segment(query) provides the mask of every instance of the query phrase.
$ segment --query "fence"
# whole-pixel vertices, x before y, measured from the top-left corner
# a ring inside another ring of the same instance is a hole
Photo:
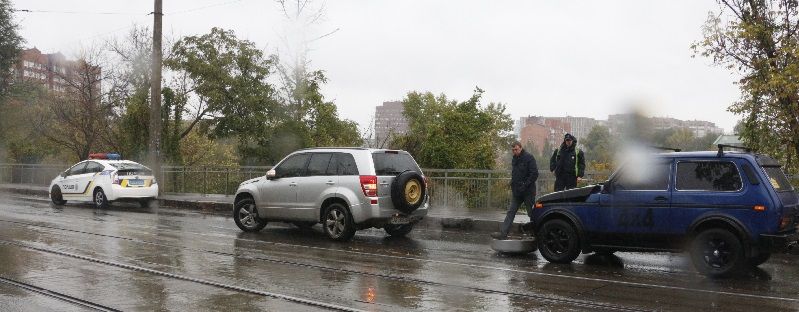
[[[440,209],[482,211],[504,211],[510,203],[510,172],[506,170],[468,170],[446,169],[424,169],[425,175],[430,179],[429,192],[432,206]],[[162,192],[171,193],[222,194],[229,195],[235,193],[237,187],[243,181],[264,175],[272,166],[212,167],[198,167],[164,166],[159,183]],[[0,164],[0,183],[29,184],[44,186],[49,186],[51,180],[70,166],[66,165]],[[554,177],[549,171],[540,171],[537,183],[537,194],[549,193],[554,187]],[[602,172],[596,173],[588,172],[586,176],[587,180],[584,184],[594,181],[602,181],[607,178],[607,173]]]

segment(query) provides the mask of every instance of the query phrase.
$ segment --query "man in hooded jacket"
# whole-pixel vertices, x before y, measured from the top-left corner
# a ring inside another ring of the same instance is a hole
[[[500,232],[491,233],[491,236],[496,239],[505,239],[508,235],[515,216],[519,208],[522,204],[526,204],[527,212],[532,221],[533,200],[535,199],[536,191],[536,181],[538,177],[538,168],[534,157],[522,148],[522,144],[517,141],[511,145],[513,156],[512,161],[511,184],[512,194],[511,205],[501,226]]]
[[[550,171],[554,173],[556,178],[554,190],[559,191],[576,187],[578,179],[584,177],[585,165],[585,159],[584,154],[577,146],[577,139],[569,133],[566,133],[560,148],[556,149],[550,160]]]

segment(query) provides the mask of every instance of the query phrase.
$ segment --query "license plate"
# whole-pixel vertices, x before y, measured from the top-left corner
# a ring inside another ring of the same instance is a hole
[[[128,180],[128,185],[133,186],[143,186],[144,184],[144,180],[142,179],[132,179]]]
[[[392,216],[389,222],[391,224],[399,225],[400,224],[408,224],[410,223],[410,219],[408,217],[402,216]]]

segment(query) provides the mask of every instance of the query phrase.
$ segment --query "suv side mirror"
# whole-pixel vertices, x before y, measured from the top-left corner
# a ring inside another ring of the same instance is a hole
[[[277,172],[273,169],[270,169],[266,174],[266,179],[269,180],[275,179],[277,178],[276,173]]]
[[[67,176],[67,171],[65,171],[61,173],[60,176],[61,178],[62,176],[62,178]]]

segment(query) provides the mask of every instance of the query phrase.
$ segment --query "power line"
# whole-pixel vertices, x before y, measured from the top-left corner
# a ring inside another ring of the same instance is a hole
[[[102,12],[80,11],[56,10],[46,10],[24,9],[13,9],[14,12],[27,13],[42,13],[65,14],[76,14],[99,15],[150,15],[154,12],[145,13],[137,12]],[[165,13],[163,15],[176,15],[188,13],[205,9],[215,7],[228,5],[240,2],[244,0],[231,0],[233,1],[228,1],[184,10]]]
[[[20,9],[14,9],[13,12],[30,13],[47,13],[70,14],[79,14],[102,15],[148,15],[143,13],[121,12],[100,12],[78,11],[68,11],[46,10],[42,10]]]

